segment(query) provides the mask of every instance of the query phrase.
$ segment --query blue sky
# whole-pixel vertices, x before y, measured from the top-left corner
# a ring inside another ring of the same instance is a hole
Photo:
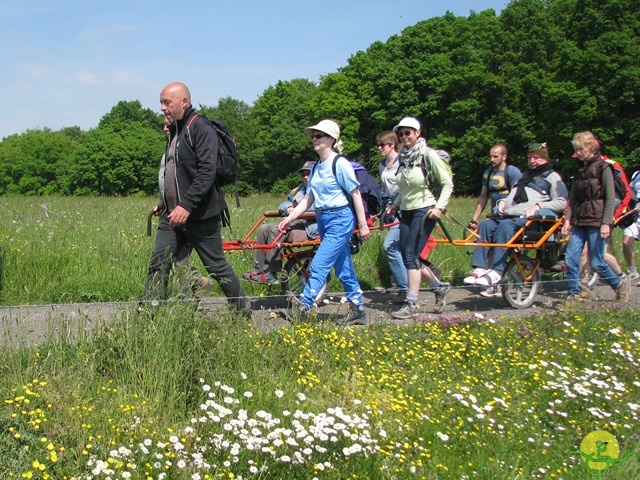
[[[281,80],[304,78],[316,82],[324,75],[346,65],[350,56],[377,41],[383,41],[422,20],[442,15],[447,11],[464,16],[491,8],[498,13],[508,4],[507,0],[454,0],[439,2],[424,0],[365,0],[351,1],[327,0],[315,2],[288,0],[167,1],[109,0],[21,0],[4,4],[0,21],[0,78],[5,86],[0,95],[0,138],[29,129],[49,127],[54,130],[76,125],[85,130],[95,127],[103,116],[120,100],[139,100],[144,107],[159,111],[158,96],[162,87],[172,81],[183,81],[190,87],[194,104],[216,105],[219,98],[229,96],[251,104],[269,87]]]

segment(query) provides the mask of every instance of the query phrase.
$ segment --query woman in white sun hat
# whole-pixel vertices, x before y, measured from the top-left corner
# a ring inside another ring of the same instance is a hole
[[[343,285],[351,306],[349,314],[341,322],[346,325],[361,325],[366,323],[362,292],[352,262],[348,243],[357,225],[362,240],[366,241],[370,235],[365,216],[365,212],[360,192],[353,168],[348,160],[333,149],[340,148],[340,128],[333,120],[322,120],[318,124],[305,128],[305,133],[311,138],[314,150],[319,155],[319,162],[312,171],[306,195],[289,215],[279,223],[280,231],[287,231],[292,222],[313,204],[316,215],[321,243],[313,259],[308,281],[300,298],[294,298],[296,308],[292,311],[287,311],[287,316],[307,317],[332,268]]]

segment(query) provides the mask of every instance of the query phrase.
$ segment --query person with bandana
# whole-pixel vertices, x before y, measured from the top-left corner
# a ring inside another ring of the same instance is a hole
[[[387,210],[387,214],[396,215],[400,210],[400,247],[404,264],[407,270],[408,288],[404,304],[399,310],[392,313],[392,318],[403,319],[410,318],[418,314],[418,295],[422,280],[426,281],[435,295],[435,312],[440,313],[444,309],[447,294],[451,287],[448,283],[441,283],[429,268],[422,263],[420,256],[438,219],[443,215],[453,190],[453,178],[447,163],[432,148],[428,147],[425,139],[421,137],[421,124],[415,117],[404,117],[394,129],[402,145],[396,177],[399,193]],[[429,187],[425,173],[432,175],[441,192],[434,192]],[[429,163],[431,172],[426,172],[422,167]]]

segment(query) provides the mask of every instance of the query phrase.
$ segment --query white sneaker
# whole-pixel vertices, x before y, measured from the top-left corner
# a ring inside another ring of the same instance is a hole
[[[589,287],[591,287],[595,284],[596,284],[599,279],[599,276],[595,271],[587,283],[588,288]]]
[[[635,272],[626,274],[629,276],[630,281],[640,280],[640,275],[637,271]]]
[[[500,297],[502,294],[498,286],[494,286],[480,292],[480,295],[486,298]]]
[[[486,269],[477,267],[479,268],[474,268],[474,269],[470,274],[470,275],[464,278],[463,283],[466,284],[471,285],[475,285],[478,278],[479,278],[484,275],[487,271]]]
[[[498,272],[490,268],[485,274],[476,280],[476,285],[487,286],[491,286],[496,285],[500,282],[502,275]]]

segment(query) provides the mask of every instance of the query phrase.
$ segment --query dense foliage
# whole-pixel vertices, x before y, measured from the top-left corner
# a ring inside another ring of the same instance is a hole
[[[306,79],[285,80],[267,88],[252,106],[228,97],[221,99],[216,107],[199,105],[205,114],[223,119],[235,133],[242,159],[240,189],[245,194],[255,191],[284,191],[294,181],[299,164],[314,155],[302,129],[323,118],[335,118],[342,127],[346,155],[374,168],[379,156],[375,144],[375,134],[392,127],[404,114],[420,117],[429,143],[452,152],[457,194],[477,194],[479,171],[486,165],[488,152],[493,143],[502,142],[509,147],[513,163],[524,165],[526,144],[535,141],[548,141],[552,155],[561,159],[560,168],[567,176],[572,169],[570,137],[578,130],[592,129],[603,142],[610,157],[616,158],[630,171],[640,167],[640,12],[634,0],[514,0],[499,15],[491,9],[464,17],[448,14],[420,22],[389,38],[353,55],[346,66],[322,78],[318,85]],[[0,144],[0,193],[43,194],[57,192],[72,194],[123,194],[156,192],[155,174],[164,144],[160,116],[134,102],[121,102],[89,133],[73,127],[59,131],[33,130],[7,137]]]

